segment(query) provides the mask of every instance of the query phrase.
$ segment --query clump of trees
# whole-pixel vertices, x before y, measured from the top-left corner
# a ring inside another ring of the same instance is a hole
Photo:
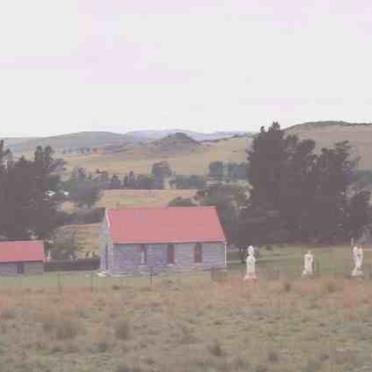
[[[311,140],[299,140],[297,136],[286,136],[278,123],[273,123],[269,129],[262,128],[254,140],[252,149],[248,151],[249,173],[248,178],[251,188],[251,196],[241,211],[239,241],[244,242],[264,243],[283,241],[335,242],[348,239],[357,235],[360,229],[369,222],[369,206],[370,192],[363,190],[352,190],[353,178],[358,160],[351,157],[351,148],[348,142],[336,143],[333,148],[323,148],[318,154],[315,150],[315,142]]]
[[[223,180],[232,181],[243,180],[247,180],[248,165],[244,162],[240,163],[232,162],[214,161],[209,164],[208,176],[213,179],[222,181]]]
[[[83,206],[91,207],[100,199],[101,195],[102,186],[108,181],[108,174],[99,174],[98,177],[93,178],[92,174],[88,174],[85,169],[81,168],[75,168],[71,174],[70,178],[64,183],[64,187],[69,193],[70,200],[74,202],[78,207],[85,207]]]
[[[206,177],[197,175],[192,175],[188,176],[182,175],[178,175],[171,181],[170,182],[171,186],[176,188],[177,189],[202,189],[206,187],[207,183],[207,181]]]
[[[47,237],[55,227],[62,223],[64,216],[57,208],[59,201],[57,197],[61,189],[61,183],[58,173],[63,165],[63,161],[59,159],[54,159],[52,147],[44,147],[38,146],[31,161],[22,156],[18,161],[13,161],[10,151],[5,149],[4,142],[0,140],[0,234],[4,239],[15,240],[35,238],[43,239]]]

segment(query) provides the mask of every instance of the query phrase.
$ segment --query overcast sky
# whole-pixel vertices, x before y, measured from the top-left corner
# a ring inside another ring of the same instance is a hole
[[[275,120],[285,125],[314,120],[339,119],[356,122],[372,122],[372,1],[368,0],[132,0],[0,0],[0,136],[46,135],[85,130],[107,130],[121,132],[138,129],[180,128],[207,131],[235,129],[252,131]]]

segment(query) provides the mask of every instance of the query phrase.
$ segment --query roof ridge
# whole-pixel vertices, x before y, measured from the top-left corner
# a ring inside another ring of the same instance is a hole
[[[127,206],[111,208],[106,208],[106,210],[111,211],[131,210],[136,209],[147,209],[145,210],[152,209],[162,209],[160,210],[173,209],[199,209],[203,208],[204,209],[216,209],[216,206],[200,205],[202,206],[137,206],[139,207],[133,206]]]

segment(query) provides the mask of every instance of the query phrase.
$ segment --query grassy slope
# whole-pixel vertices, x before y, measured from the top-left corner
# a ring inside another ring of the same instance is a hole
[[[17,143],[9,142],[13,151],[16,153],[32,152],[38,145],[45,146],[52,146],[54,150],[75,149],[83,147],[87,147],[91,148],[95,147],[99,147],[107,145],[121,144],[132,140],[131,138],[121,134],[106,132],[95,132],[79,132],[70,134],[47,137],[43,138],[44,137],[24,140],[26,141],[18,141]]]
[[[107,153],[93,155],[71,156],[66,157],[68,170],[76,166],[82,166],[94,172],[97,168],[122,175],[132,170],[138,173],[149,173],[154,162],[163,160],[167,160],[171,165],[173,170],[179,174],[207,174],[209,163],[217,160],[241,162],[246,160],[246,151],[248,143],[251,143],[252,139],[242,138],[232,138],[214,142],[205,142],[198,148],[193,148],[188,151],[184,148],[170,147],[166,151],[157,149],[152,145],[148,144],[140,146],[130,146],[125,150],[114,153]],[[317,142],[318,148],[325,147],[330,147],[337,142],[349,140],[353,146],[354,156],[361,156],[360,169],[372,169],[372,125],[325,122],[319,123],[309,123],[288,128],[287,133],[297,135],[301,138],[311,138]]]
[[[150,152],[146,146],[132,148],[127,151],[116,152],[118,153],[77,156],[66,156],[67,170],[77,166],[83,167],[93,172],[97,169],[104,169],[111,173],[116,173],[122,175],[132,170],[137,173],[147,173],[151,172],[151,167],[154,162],[165,160],[169,162],[173,170],[179,174],[207,174],[209,162],[218,160],[242,162],[246,160],[246,155],[245,151],[249,140],[246,138],[233,138],[214,142],[204,143],[198,148],[194,148],[190,152],[184,149],[177,151],[177,148],[169,149],[169,152],[161,152],[154,149]]]
[[[334,143],[347,140],[353,145],[354,155],[361,157],[359,166],[363,169],[372,169],[372,125],[360,124],[335,123],[331,122],[327,124],[321,122],[319,123],[312,123],[295,126],[287,129],[287,133],[291,134],[295,134],[304,139],[313,139],[317,142],[318,148],[325,147],[331,147]]]
[[[20,279],[5,279],[0,284],[1,301],[0,306],[1,331],[0,336],[0,363],[2,372],[38,371],[111,372],[136,371],[188,372],[221,371],[247,372],[369,371],[372,364],[371,346],[372,316],[371,281],[352,281],[341,278],[336,280],[328,276],[311,280],[259,280],[256,284],[243,282],[240,273],[230,272],[227,281],[223,283],[211,282],[208,273],[155,277],[151,287],[149,278],[98,278],[83,274],[60,276],[60,292],[56,274]]]

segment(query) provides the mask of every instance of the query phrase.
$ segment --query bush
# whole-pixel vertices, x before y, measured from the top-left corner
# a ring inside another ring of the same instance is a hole
[[[62,340],[72,339],[76,337],[80,328],[76,322],[71,319],[64,317],[60,317],[49,313],[45,313],[47,314],[42,315],[40,321],[41,321],[44,332],[54,335],[55,339]]]
[[[66,219],[66,223],[64,224],[85,224],[100,223],[102,220],[104,216],[105,210],[104,208],[92,208],[94,209],[82,210],[81,210],[72,214]]]
[[[171,183],[178,189],[202,189],[206,187],[207,181],[205,177],[196,175],[186,176],[182,175],[178,175]]]
[[[223,351],[221,345],[217,339],[209,348],[209,350],[214,356],[218,356],[219,357],[223,355]]]
[[[70,319],[66,318],[61,318],[56,322],[55,329],[56,339],[61,340],[71,339],[75,338],[78,332],[78,327],[76,323]]]
[[[121,340],[125,340],[129,339],[130,335],[130,327],[129,323],[126,319],[122,319],[117,322],[115,326],[115,337]]]

